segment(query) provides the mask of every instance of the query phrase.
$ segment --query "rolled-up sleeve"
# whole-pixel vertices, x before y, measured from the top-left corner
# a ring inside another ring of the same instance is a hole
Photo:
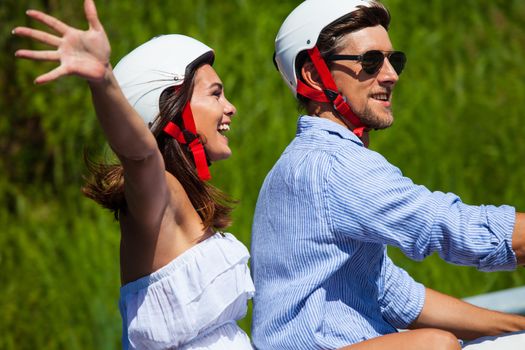
[[[417,282],[405,271],[395,265],[385,253],[381,269],[381,278],[379,289],[379,300],[382,316],[387,321],[393,326],[400,329],[406,328],[415,321],[421,312],[425,299],[425,288],[422,284]]]
[[[516,258],[511,246],[515,217],[515,208],[504,205],[498,207],[489,205],[475,206],[464,204],[459,197],[451,193],[432,192],[423,186],[416,185],[396,168],[390,164],[379,154],[361,147],[355,147],[349,150],[341,150],[333,154],[331,170],[328,203],[332,216],[333,229],[356,240],[392,245],[398,247],[410,258],[420,260],[435,252],[448,262],[460,265],[474,266],[483,271],[508,270],[515,269],[517,265]]]

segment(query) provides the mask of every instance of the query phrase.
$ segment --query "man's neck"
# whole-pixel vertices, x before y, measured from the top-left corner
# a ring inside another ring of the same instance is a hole
[[[319,105],[315,107],[319,107],[310,111],[309,114],[311,115],[318,116],[318,117],[330,120],[345,127],[350,130],[353,131],[355,128],[350,122],[343,117],[336,116],[331,107],[330,110],[323,108]],[[369,131],[365,130],[361,138],[360,138],[364,145],[368,148],[369,144]]]

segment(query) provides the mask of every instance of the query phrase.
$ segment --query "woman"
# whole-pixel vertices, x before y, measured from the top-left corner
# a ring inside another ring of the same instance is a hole
[[[47,83],[68,75],[76,75],[88,81],[98,119],[110,145],[120,161],[120,165],[88,164],[94,178],[83,189],[87,196],[115,213],[121,228],[121,287],[120,307],[123,323],[123,347],[143,349],[252,349],[249,339],[235,322],[246,314],[246,301],[253,296],[254,291],[247,264],[249,256],[247,249],[229,233],[220,233],[230,222],[231,200],[204,181],[210,178],[208,163],[228,158],[232,154],[224,134],[229,128],[235,108],[225,97],[222,83],[212,66],[214,54],[210,48],[191,38],[179,35],[168,35],[155,38],[134,50],[120,61],[113,71],[109,62],[110,45],[97,15],[93,0],[85,0],[84,7],[90,30],[81,31],[39,11],[30,10],[26,14],[56,31],[58,35],[23,27],[14,28],[13,33],[56,47],[56,51],[18,50],[17,57],[35,60],[60,61],[60,66],[34,80],[38,84]],[[348,347],[352,349],[389,349],[402,344],[404,348],[455,349],[460,346],[450,333],[433,330],[419,330],[378,338]]]
[[[181,35],[169,35],[156,38],[135,49],[118,64],[113,75],[109,61],[110,45],[98,19],[93,1],[84,2],[90,29],[84,33],[38,11],[28,11],[28,15],[52,28],[59,36],[25,28],[15,28],[15,34],[29,37],[58,48],[52,53],[21,50],[15,54],[19,57],[60,61],[60,67],[37,78],[35,83],[46,83],[67,75],[76,75],[88,80],[99,121],[110,145],[120,161],[120,166],[90,164],[94,179],[83,188],[86,195],[114,212],[119,220],[121,229],[121,273],[122,283],[120,307],[124,325],[123,343],[125,348],[203,348],[215,343],[215,348],[251,349],[249,338],[234,322],[246,313],[246,301],[253,295],[253,287],[246,264],[249,256],[245,247],[231,235],[215,232],[227,227],[230,221],[231,201],[223,194],[202,180],[209,178],[207,163],[227,158],[232,154],[227,139],[223,134],[229,127],[236,109],[225,97],[221,81],[211,66],[214,56],[212,49],[195,40]]]

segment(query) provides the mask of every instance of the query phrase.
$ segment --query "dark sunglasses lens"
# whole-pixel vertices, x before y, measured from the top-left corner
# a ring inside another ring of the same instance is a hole
[[[364,71],[369,74],[374,74],[379,70],[383,63],[384,57],[383,53],[380,51],[372,50],[374,51],[368,51],[363,54],[361,63]]]
[[[392,66],[398,75],[402,72],[406,63],[406,57],[404,53],[402,52],[398,52],[396,51],[391,54],[389,58],[389,61]]]

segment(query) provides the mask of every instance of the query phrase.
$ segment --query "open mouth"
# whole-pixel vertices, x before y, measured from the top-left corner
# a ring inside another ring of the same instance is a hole
[[[225,123],[221,123],[217,129],[220,134],[223,135],[230,130],[230,128],[229,124]]]
[[[390,95],[386,93],[376,93],[378,94],[373,94],[371,97],[376,100],[381,101],[385,101],[383,102],[389,101],[389,99]]]

